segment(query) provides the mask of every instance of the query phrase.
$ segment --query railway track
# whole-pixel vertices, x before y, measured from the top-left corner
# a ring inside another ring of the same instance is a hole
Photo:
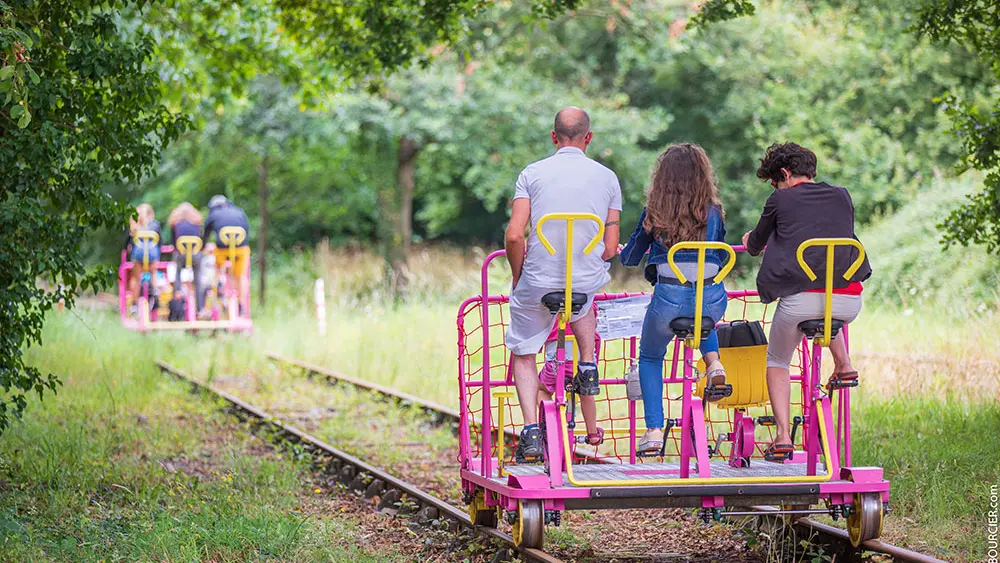
[[[296,359],[286,358],[275,353],[266,353],[269,359],[276,362],[301,369],[309,376],[320,376],[329,384],[343,383],[381,395],[385,399],[418,406],[439,422],[459,424],[459,413],[454,409],[438,405],[432,402],[376,384],[343,375],[329,369]],[[807,518],[799,518],[793,524],[797,532],[817,543],[850,547],[848,531]],[[936,558],[877,540],[869,540],[861,544],[862,551],[869,551],[891,556],[895,561],[919,563],[945,563]],[[752,507],[766,517],[769,507]]]
[[[337,476],[350,490],[361,493],[368,497],[381,496],[381,508],[398,503],[409,507],[407,511],[412,512],[416,519],[427,521],[436,520],[447,520],[506,544],[510,550],[519,553],[523,560],[541,563],[561,563],[561,560],[543,551],[535,549],[522,549],[515,547],[513,538],[500,530],[473,525],[466,510],[452,505],[410,483],[392,475],[305,432],[284,422],[255,406],[210,385],[203,383],[165,362],[157,360],[156,365],[161,371],[169,374],[186,383],[199,392],[222,399],[237,416],[271,427],[277,436],[310,452],[318,462],[325,466],[326,471]],[[374,391],[371,387],[361,385]]]

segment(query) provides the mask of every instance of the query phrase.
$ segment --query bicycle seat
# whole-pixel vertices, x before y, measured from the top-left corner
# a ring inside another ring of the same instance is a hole
[[[541,301],[553,314],[563,311],[565,293],[564,291],[553,291],[542,296]],[[571,309],[573,314],[578,314],[587,302],[589,297],[584,293],[576,292],[572,292],[571,299],[572,300]]]
[[[695,327],[695,319],[691,317],[678,317],[671,321],[669,326],[671,330],[678,338],[685,339],[693,335]],[[703,316],[701,326],[701,337],[706,338],[715,326],[715,322],[711,317]]]
[[[798,324],[798,329],[805,333],[808,338],[812,339],[817,335],[823,333],[824,327],[824,319],[813,319],[804,321]],[[846,324],[842,321],[837,319],[832,319],[831,324],[830,339],[835,338],[840,330]]]

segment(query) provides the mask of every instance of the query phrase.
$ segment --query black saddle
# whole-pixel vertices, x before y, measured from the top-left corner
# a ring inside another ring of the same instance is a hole
[[[817,335],[823,333],[824,327],[824,319],[815,319],[802,322],[798,324],[798,329],[805,333],[808,338],[812,339]],[[830,335],[831,339],[836,337],[845,324],[843,321],[836,319],[832,319]]]
[[[558,313],[564,309],[564,303],[565,291],[553,291],[542,296],[541,301],[552,313]],[[587,302],[589,297],[584,293],[576,292],[572,292],[571,297],[572,302],[571,307],[572,314],[578,314]]]
[[[671,321],[669,327],[678,338],[685,339],[693,335],[695,327],[695,319],[687,317],[678,317]],[[701,327],[701,337],[706,338],[715,326],[715,322],[711,317],[703,316]]]

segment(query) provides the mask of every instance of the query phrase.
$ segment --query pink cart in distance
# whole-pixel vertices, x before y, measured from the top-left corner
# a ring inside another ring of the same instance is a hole
[[[244,311],[240,311],[228,277],[229,261],[225,263],[218,274],[222,287],[221,293],[214,286],[209,288],[206,307],[211,310],[211,319],[196,320],[195,301],[191,284],[185,284],[186,297],[184,321],[167,321],[167,303],[172,298],[173,276],[180,276],[190,272],[190,255],[199,252],[201,246],[199,237],[181,237],[181,250],[167,244],[160,246],[161,260],[147,261],[144,265],[131,261],[123,249],[119,269],[119,305],[121,322],[125,328],[142,332],[162,330],[184,330],[188,331],[213,330],[248,332],[252,330],[253,324],[250,314],[250,296],[248,291],[243,300],[245,304]],[[130,295],[127,282],[130,270],[140,268],[149,273],[149,279],[141,284],[140,295]],[[167,257],[177,252],[183,252],[189,265],[184,269],[175,269],[173,257]],[[162,290],[155,306],[149,288],[159,286]],[[231,247],[243,241],[232,238]],[[182,239],[197,239],[197,244]],[[250,277],[250,269],[248,264],[246,276]],[[135,313],[130,312],[135,304]]]
[[[663,402],[667,425],[663,451],[651,457],[637,454],[637,436],[642,436],[641,407],[627,396],[625,376],[637,364],[639,332],[647,294],[598,294],[599,313],[601,393],[598,397],[598,423],[605,428],[605,442],[595,448],[585,443],[586,430],[573,415],[573,399],[557,380],[555,397],[539,404],[539,421],[545,441],[545,462],[540,464],[516,465],[511,443],[522,427],[504,336],[508,318],[508,295],[490,293],[490,265],[505,255],[502,250],[491,253],[482,264],[482,294],[465,300],[458,309],[458,384],[461,419],[459,429],[461,476],[464,497],[473,523],[495,527],[501,518],[512,524],[514,539],[520,547],[542,547],[545,524],[559,525],[563,510],[686,507],[697,509],[705,522],[748,513],[734,507],[774,506],[768,514],[827,514],[836,520],[845,518],[853,546],[880,536],[884,511],[889,499],[889,486],[881,468],[852,466],[850,402],[851,387],[824,384],[820,372],[822,349],[841,326],[827,314],[804,338],[792,368],[793,455],[782,464],[763,460],[763,451],[773,438],[765,375],[765,345],[721,349],[733,395],[714,403],[703,403],[704,370],[693,358],[703,328],[679,327],[665,359]],[[771,305],[761,304],[755,290],[730,291],[726,321],[743,320],[769,325]],[[559,378],[570,376],[576,370],[562,348],[557,357]],[[815,239],[807,244],[829,248],[849,244],[865,252],[855,240]],[[800,249],[799,262],[814,277],[802,258],[807,245]],[[828,268],[827,289],[832,289],[832,268]],[[725,246],[733,256],[744,248]],[[704,246],[700,252],[699,268],[704,268]],[[694,249],[706,243],[680,243]],[[717,281],[732,267],[729,261]]]

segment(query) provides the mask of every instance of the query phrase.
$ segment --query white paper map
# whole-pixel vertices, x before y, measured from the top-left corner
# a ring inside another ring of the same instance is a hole
[[[604,301],[598,301],[597,332],[603,340],[636,337],[640,336],[645,314],[650,301],[650,295],[641,295]]]

